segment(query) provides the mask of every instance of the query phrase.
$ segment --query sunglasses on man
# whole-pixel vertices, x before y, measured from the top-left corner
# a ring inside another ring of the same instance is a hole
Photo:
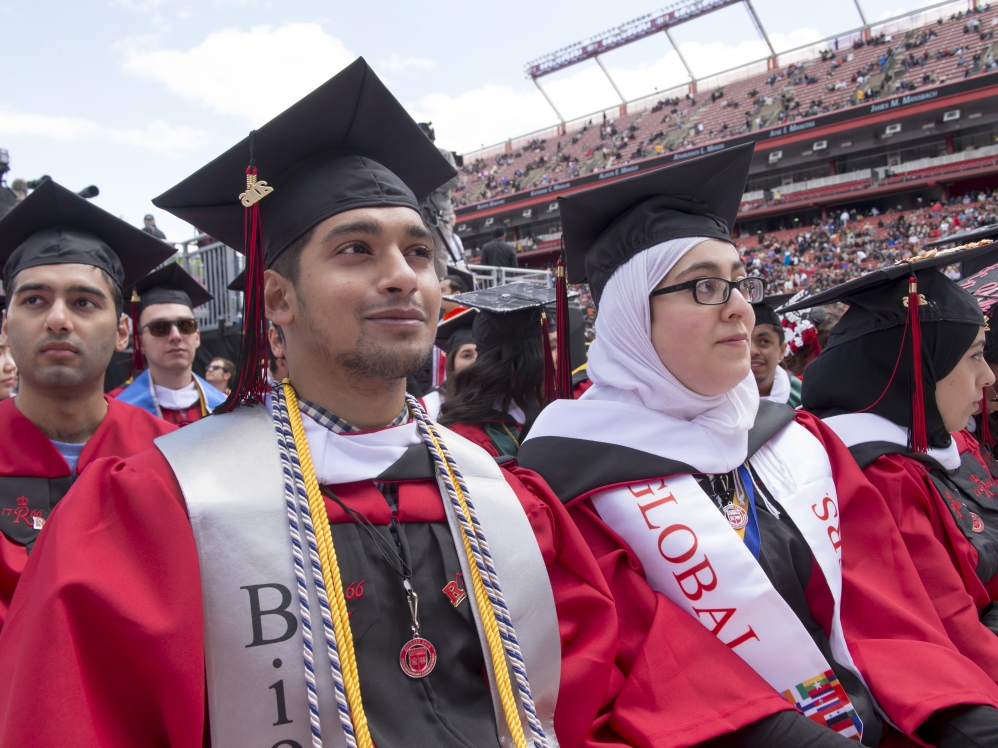
[[[140,330],[148,330],[153,337],[167,337],[175,325],[181,335],[190,335],[198,331],[198,325],[196,320],[192,318],[185,319],[167,320],[155,320],[143,326]]]

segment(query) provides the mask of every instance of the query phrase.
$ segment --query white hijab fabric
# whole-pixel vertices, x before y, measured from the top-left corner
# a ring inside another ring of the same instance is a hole
[[[596,323],[596,337],[589,350],[588,375],[595,385],[579,400],[606,400],[642,406],[668,417],[675,429],[690,432],[690,443],[703,443],[703,436],[717,448],[717,455],[672,455],[708,472],[728,472],[744,462],[747,451],[747,434],[754,422],[759,402],[758,389],[751,371],[733,390],[718,396],[700,395],[685,387],[663,364],[651,341],[650,294],[677,262],[694,247],[709,239],[694,237],[667,241],[638,253],[614,272],[603,292]],[[668,440],[674,443],[675,433]]]

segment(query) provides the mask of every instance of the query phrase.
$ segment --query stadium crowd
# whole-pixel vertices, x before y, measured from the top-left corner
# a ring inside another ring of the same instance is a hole
[[[868,38],[859,37],[817,52],[813,59],[795,61],[778,70],[756,74],[707,90],[703,89],[630,106],[626,114],[573,124],[567,134],[545,138],[534,136],[519,142],[508,141],[505,152],[470,157],[453,192],[453,204],[458,207],[583,175],[625,165],[666,153],[794,122],[903,93],[926,89],[959,79],[992,72],[996,69],[994,33],[998,25],[998,8],[983,4],[905,31],[876,33]]]

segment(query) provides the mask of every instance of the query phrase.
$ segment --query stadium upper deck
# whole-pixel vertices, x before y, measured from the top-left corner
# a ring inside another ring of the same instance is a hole
[[[998,5],[972,8],[961,2],[890,22],[799,52],[792,62],[778,57],[542,133],[465,156],[461,186],[454,192],[459,234],[469,247],[480,246],[496,225],[511,227],[515,238],[539,249],[556,245],[560,230],[555,195],[743,142],[756,141],[756,156],[740,216],[740,232],[754,233],[768,221],[792,211],[818,211],[843,200],[867,200],[923,188],[945,189],[950,177],[969,182],[998,173],[998,63]]]

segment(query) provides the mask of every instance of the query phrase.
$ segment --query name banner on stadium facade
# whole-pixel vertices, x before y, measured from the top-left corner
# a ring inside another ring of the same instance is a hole
[[[458,208],[456,212],[458,219],[469,219],[479,212],[505,205],[512,205],[544,195],[556,196],[560,192],[631,173],[652,169],[750,142],[763,144],[769,140],[821,128],[826,126],[886,112],[902,111],[907,107],[998,84],[998,72],[965,79],[929,90],[912,92],[855,106],[809,119],[751,132],[744,135],[690,149],[664,154],[634,164],[630,164],[531,189],[523,192]]]

